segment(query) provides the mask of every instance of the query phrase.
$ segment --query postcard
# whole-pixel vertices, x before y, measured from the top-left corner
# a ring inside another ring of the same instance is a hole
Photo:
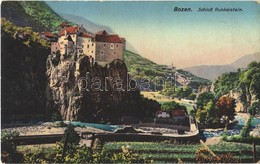
[[[1,162],[6,163],[254,163],[260,161],[260,23],[260,1],[1,1]]]

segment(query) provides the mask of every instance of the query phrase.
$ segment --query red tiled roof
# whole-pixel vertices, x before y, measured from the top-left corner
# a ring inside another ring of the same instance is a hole
[[[68,27],[62,30],[59,34],[59,36],[65,35],[65,29],[67,32],[67,34],[74,34],[78,32],[78,27],[76,26],[72,26],[74,27]]]
[[[84,33],[80,33],[79,36],[90,38],[94,37],[90,34]]]
[[[102,42],[117,43],[123,43],[121,39],[118,35],[104,35],[96,34],[94,38],[95,41],[98,42]]]
[[[184,110],[174,110],[171,112],[172,116],[185,116],[186,114]]]
[[[45,35],[47,37],[56,38],[57,36],[56,35],[49,32],[42,32],[41,34]]]

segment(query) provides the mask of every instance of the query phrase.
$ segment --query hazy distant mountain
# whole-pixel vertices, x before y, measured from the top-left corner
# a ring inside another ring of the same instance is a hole
[[[257,53],[246,55],[238,59],[232,63],[227,65],[204,65],[189,67],[183,69],[187,71],[188,71],[197,76],[211,80],[213,80],[217,78],[220,75],[227,72],[231,72],[235,71],[239,68],[245,68],[249,63],[253,61],[257,61],[260,62],[260,52],[257,52]]]
[[[236,68],[243,68],[247,67],[247,65],[253,61],[257,61],[260,62],[260,52],[258,52],[248,55],[246,55],[238,59],[232,63],[230,65]]]
[[[92,33],[95,33],[102,30],[106,30],[109,33],[113,33],[113,30],[110,28],[106,26],[102,25],[100,25],[89,20],[85,18],[78,16],[67,14],[62,13],[58,13],[59,15],[65,19],[66,19],[80,25],[82,24],[86,30]]]

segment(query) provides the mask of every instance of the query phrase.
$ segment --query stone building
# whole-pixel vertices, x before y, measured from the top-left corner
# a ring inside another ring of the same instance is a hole
[[[114,59],[118,59],[122,60],[123,54],[124,43],[120,37],[118,35],[114,34],[108,34],[104,29],[104,31],[97,32],[93,38],[93,42],[95,42],[95,59],[96,61],[105,62],[110,62],[114,60]]]
[[[68,27],[67,23],[62,23],[59,28],[61,30],[58,35],[57,42],[52,42],[51,47],[51,53],[55,53],[55,52],[59,51],[61,55],[68,54],[76,52],[79,54],[84,54],[91,57],[92,59],[93,57],[95,61],[100,62],[110,62],[116,59],[121,59],[122,61],[123,55],[123,51],[125,48],[126,41],[124,38],[120,38],[117,34],[108,34],[105,30],[101,31],[98,32],[94,35],[87,33],[83,26],[74,26]]]

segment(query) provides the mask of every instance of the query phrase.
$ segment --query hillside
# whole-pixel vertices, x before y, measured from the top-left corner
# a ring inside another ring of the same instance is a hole
[[[165,65],[160,65],[153,62],[148,59],[144,58],[141,56],[137,54],[127,50],[126,51],[125,49],[123,58],[131,75],[132,75],[137,78],[144,78],[153,79],[156,77],[164,77],[169,75],[172,73],[172,69]],[[195,76],[191,73],[181,69],[178,69],[177,71],[182,74],[190,78],[191,78],[191,84],[190,84],[193,88],[197,88],[200,85],[210,84],[210,81],[206,79],[205,79]]]
[[[230,72],[234,72],[239,68],[243,68],[247,67],[248,64],[253,61],[260,61],[260,52],[257,52],[257,53],[246,55],[227,65],[205,65],[190,67],[185,68],[183,69],[192,73],[197,76],[208,79],[212,81],[216,80],[218,76],[219,76],[224,73]]]
[[[243,106],[244,110],[247,111],[247,108],[253,105],[253,103],[258,102],[260,98],[260,87],[259,83],[260,77],[260,62],[253,61],[255,62],[250,63],[247,67],[242,70],[239,70],[235,72],[226,73],[221,75],[217,79],[213,84],[213,86],[214,92],[217,97],[219,97],[223,95],[229,94],[233,96],[237,94],[237,101],[241,101]]]
[[[3,1],[1,7],[1,17],[4,17],[18,26],[25,27],[27,26],[32,28],[35,32],[48,31],[55,32],[56,28],[64,19],[62,18],[49,7],[45,2],[41,1]]]

